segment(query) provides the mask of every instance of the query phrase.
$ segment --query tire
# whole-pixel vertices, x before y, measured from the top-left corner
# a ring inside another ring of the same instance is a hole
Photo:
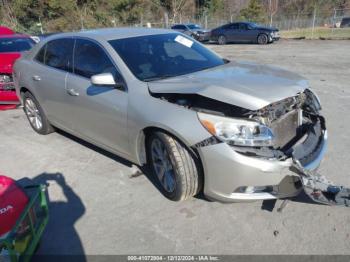
[[[148,136],[146,144],[148,164],[156,178],[162,192],[166,197],[174,201],[182,201],[198,194],[201,188],[200,169],[198,168],[197,161],[193,155],[183,144],[173,137],[161,131],[157,131],[152,133]],[[162,163],[159,159],[156,148],[160,145],[164,148],[160,150],[167,159],[166,160],[167,164]],[[162,165],[162,169],[158,167]]]
[[[257,39],[258,44],[263,45],[264,45],[268,44],[269,40],[268,36],[265,34],[260,34]]]
[[[51,126],[42,108],[38,102],[33,95],[29,92],[25,92],[23,96],[23,108],[29,122],[34,131],[35,131],[40,134],[45,135],[51,133],[55,131],[53,126]]]
[[[227,44],[227,40],[225,36],[224,35],[220,35],[218,38],[218,44],[221,45],[226,45]]]

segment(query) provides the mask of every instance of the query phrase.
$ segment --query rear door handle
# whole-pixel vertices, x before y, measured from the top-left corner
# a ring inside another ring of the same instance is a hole
[[[35,81],[40,81],[41,79],[41,77],[37,75],[35,75],[31,78]]]
[[[77,92],[73,89],[67,89],[67,93],[72,96],[79,96],[79,93]]]

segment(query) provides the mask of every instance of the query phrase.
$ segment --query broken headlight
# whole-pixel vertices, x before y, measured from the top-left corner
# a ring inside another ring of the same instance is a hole
[[[9,75],[4,74],[0,74],[0,83],[7,83],[12,82],[12,77]]]
[[[226,142],[229,144],[239,146],[273,146],[273,134],[270,128],[257,122],[253,121],[237,119],[225,117],[202,113],[198,113],[198,116],[201,123],[208,131],[210,133],[215,136],[221,140]]]
[[[322,109],[319,97],[312,91],[310,89],[306,89],[305,92],[304,92],[307,98],[307,102],[306,100],[307,106],[309,106],[310,107],[312,111],[317,112],[321,110]]]

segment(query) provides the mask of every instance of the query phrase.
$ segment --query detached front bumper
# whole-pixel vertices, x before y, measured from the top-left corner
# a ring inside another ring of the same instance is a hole
[[[303,187],[301,181],[300,175],[293,167],[294,159],[300,160],[304,161],[304,168],[311,171],[316,169],[320,164],[324,156],[327,146],[327,130],[320,130],[320,136],[315,140],[311,133],[302,141],[298,141],[295,146],[294,152],[300,152],[284,160],[268,159],[260,157],[244,155],[235,151],[232,147],[225,143],[221,143],[205,146],[198,148],[203,164],[205,177],[204,186],[204,194],[211,199],[223,202],[237,202],[257,200],[263,200],[297,196]],[[307,149],[307,155],[301,155],[301,151]]]

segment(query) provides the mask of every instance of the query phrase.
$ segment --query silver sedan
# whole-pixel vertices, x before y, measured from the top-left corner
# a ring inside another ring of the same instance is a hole
[[[226,60],[222,58],[192,38],[174,31],[158,29],[125,28],[121,29],[105,29],[53,35],[42,41],[15,63],[14,78],[17,94],[20,98],[31,127],[40,134],[48,134],[58,128],[142,166],[148,164],[157,178],[165,196],[173,200],[184,200],[203,191],[207,198],[225,202],[271,199],[294,196],[304,187],[299,170],[316,170],[326,149],[327,135],[324,118],[319,114],[321,108],[318,98],[310,89],[306,80],[297,75],[275,67]],[[296,169],[296,162],[300,168]]]

